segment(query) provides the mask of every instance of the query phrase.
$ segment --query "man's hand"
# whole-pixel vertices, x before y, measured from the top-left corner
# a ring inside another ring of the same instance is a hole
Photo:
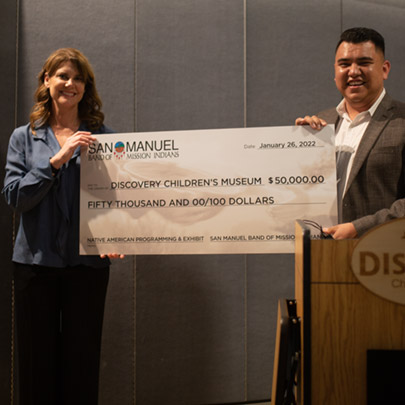
[[[314,115],[312,116],[306,116],[303,118],[300,117],[296,119],[295,124],[296,125],[309,125],[314,129],[319,130],[323,128],[323,127],[327,125],[326,121]]]
[[[353,224],[351,223],[342,223],[344,224],[340,224],[327,228],[323,228],[323,232],[327,234],[330,234],[335,240],[348,239],[352,239],[356,237],[357,237],[357,232]]]

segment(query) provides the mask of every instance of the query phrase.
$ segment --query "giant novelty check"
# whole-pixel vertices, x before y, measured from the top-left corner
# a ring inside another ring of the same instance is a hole
[[[80,254],[122,253],[127,254],[223,254],[246,253],[286,253],[294,251],[294,225],[296,219],[307,219],[327,227],[337,222],[336,175],[333,126],[328,126],[318,132],[305,127],[295,126],[140,133],[125,133],[96,135],[97,141],[81,154]]]

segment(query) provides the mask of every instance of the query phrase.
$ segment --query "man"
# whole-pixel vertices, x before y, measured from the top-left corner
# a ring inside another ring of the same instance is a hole
[[[332,235],[334,239],[354,238],[361,235],[372,227],[392,219],[405,216],[405,104],[394,100],[384,90],[384,82],[388,77],[391,65],[385,58],[385,45],[383,37],[376,31],[366,28],[352,28],[343,32],[336,48],[335,57],[335,84],[344,98],[337,107],[320,113],[316,116],[308,116],[296,119],[296,125],[309,125],[315,129],[320,129],[328,124],[335,124],[338,192],[339,224],[325,229],[325,233]]]

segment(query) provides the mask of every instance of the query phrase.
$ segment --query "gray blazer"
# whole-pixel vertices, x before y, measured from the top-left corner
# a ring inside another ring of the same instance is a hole
[[[405,216],[405,104],[394,100],[386,94],[376,111],[365,132],[358,148],[348,180],[342,206],[343,222],[352,222],[359,236],[371,228],[388,220]],[[317,115],[336,127],[340,119],[335,108],[320,113]]]

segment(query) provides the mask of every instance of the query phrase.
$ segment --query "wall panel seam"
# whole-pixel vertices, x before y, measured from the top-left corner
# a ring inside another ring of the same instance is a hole
[[[244,255],[244,313],[244,401],[248,401],[248,286],[247,288],[248,283],[247,268],[248,267],[247,262],[248,255]]]
[[[244,400],[247,401],[248,399],[248,318],[248,291],[247,284],[248,280],[247,273],[247,255],[245,255],[244,266]],[[243,100],[244,128],[248,127],[247,126],[247,0],[243,0],[243,96]]]
[[[134,66],[134,88],[133,86],[134,92],[134,109],[133,128],[134,132],[137,132],[137,48],[138,50],[137,43],[137,25],[138,27],[137,20],[137,7],[138,5],[137,0],[134,0],[134,62],[133,60]]]
[[[247,0],[243,0],[243,83],[244,81],[243,88],[243,95],[244,99],[243,101],[244,109],[244,128],[248,127],[247,126]]]
[[[134,255],[133,258],[132,268],[133,286],[133,401],[133,405],[136,405],[136,374],[137,376],[136,369],[136,259],[137,255]]]
[[[136,348],[137,350],[136,339],[137,334],[136,325],[136,257],[138,256],[134,255],[132,263],[133,291],[133,402],[132,400],[133,405],[136,405],[136,389],[137,385],[136,380],[137,376],[136,369]],[[133,63],[134,69],[134,109],[133,128],[134,132],[137,132],[137,48],[137,37],[138,39],[137,30],[138,25],[137,20],[137,16],[138,4],[137,0],[134,0],[134,59]]]

